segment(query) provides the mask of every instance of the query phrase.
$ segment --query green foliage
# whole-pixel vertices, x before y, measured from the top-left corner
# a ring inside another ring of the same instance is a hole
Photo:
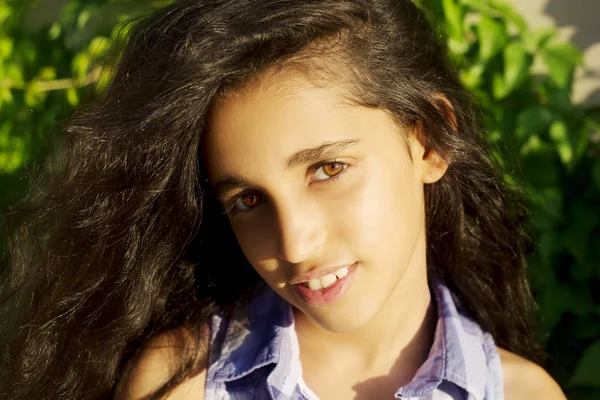
[[[422,0],[422,4],[429,6],[452,52],[452,61],[458,66],[463,83],[473,94],[483,113],[488,138],[511,180],[520,183],[531,197],[530,209],[537,245],[535,253],[529,258],[530,273],[542,316],[543,336],[551,357],[551,372],[567,392],[569,399],[600,399],[600,263],[600,152],[597,111],[571,103],[571,90],[575,69],[583,63],[581,53],[570,44],[559,42],[555,30],[547,28],[531,31],[521,17],[507,4],[499,0]]]
[[[127,26],[120,23],[127,19],[163,5],[166,1],[130,0],[59,0],[54,2],[30,0],[0,0],[0,232],[4,230],[6,207],[22,198],[27,192],[27,180],[23,177],[26,171],[41,167],[44,157],[61,122],[65,120],[80,103],[90,100],[106,85],[112,60],[109,51],[112,45],[122,39]],[[4,236],[0,234],[0,260],[7,255]],[[63,5],[56,9],[56,2]]]
[[[600,399],[600,249],[600,144],[599,129],[600,111],[587,109],[572,103],[570,96],[574,72],[583,60],[579,51],[570,45],[559,41],[554,30],[549,28],[531,31],[521,16],[501,0],[420,0],[433,14],[447,40],[462,80],[480,106],[486,125],[487,136],[509,181],[521,183],[531,197],[531,212],[537,247],[529,262],[534,290],[540,306],[545,340],[552,359],[551,372],[568,393],[570,399]],[[74,107],[91,99],[106,86],[111,61],[109,49],[126,35],[122,21],[162,5],[169,0],[64,0],[59,13],[41,8],[44,3],[32,0],[0,0],[0,207],[0,233],[3,226],[3,209],[25,195],[27,187],[23,172],[43,163],[44,155],[58,124],[69,116]],[[547,72],[538,73],[540,65]],[[0,245],[6,247],[0,235]]]
[[[57,122],[68,116],[71,110],[81,102],[89,99],[103,87],[103,82],[99,79],[110,74],[100,74],[104,67],[110,66],[109,50],[124,28],[119,22],[166,3],[135,0],[75,0],[65,1],[55,20],[45,20],[45,14],[52,11],[42,7],[46,2],[32,1],[0,0],[0,22],[2,29],[0,44],[0,176],[2,183],[20,169],[34,161],[47,142],[49,132],[53,132]],[[12,201],[21,197],[23,188],[8,197],[4,194],[1,201]]]
[[[590,345],[586,351],[585,354],[571,378],[570,385],[575,386],[579,385],[600,388],[600,381],[598,378],[600,375],[600,363],[597,362],[600,358],[600,339],[593,343],[595,344]]]

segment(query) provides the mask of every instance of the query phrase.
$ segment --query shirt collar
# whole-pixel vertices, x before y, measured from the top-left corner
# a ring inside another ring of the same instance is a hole
[[[213,379],[217,382],[227,382],[242,378],[253,371],[270,364],[276,364],[285,360],[281,359],[282,350],[287,344],[289,332],[287,332],[293,323],[293,316],[291,312],[291,307],[274,292],[267,287],[254,298],[247,308],[238,308],[227,324],[223,342],[215,365]]]
[[[409,384],[399,389],[396,393],[397,398],[410,398],[423,396],[430,393],[444,381],[450,382],[469,393],[477,400],[483,400],[485,391],[486,377],[488,372],[487,357],[483,345],[483,332],[478,324],[458,311],[452,292],[440,281],[433,281],[432,286],[437,306],[438,318],[433,344],[428,357]]]
[[[275,372],[285,386],[289,386],[290,379],[297,379],[296,374],[284,374],[291,368],[297,347],[297,340],[294,330],[293,312],[290,305],[267,287],[250,304],[246,310],[248,318],[244,324],[244,314],[239,311],[233,317],[227,327],[220,353],[217,357],[213,378],[217,382],[229,382],[243,377],[260,368],[275,365]],[[396,394],[396,398],[412,398],[424,396],[432,392],[444,381],[450,382],[471,394],[477,400],[484,398],[487,369],[487,357],[482,345],[484,333],[476,323],[458,311],[452,293],[441,281],[433,281],[432,286],[437,306],[438,318],[433,344],[428,357],[409,384],[399,388]]]

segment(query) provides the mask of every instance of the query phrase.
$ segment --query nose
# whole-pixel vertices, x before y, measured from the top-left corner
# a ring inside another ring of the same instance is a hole
[[[317,205],[307,202],[295,201],[285,206],[279,206],[277,210],[277,219],[279,239],[278,257],[282,260],[292,264],[298,264],[308,259],[325,241],[327,235],[324,218]]]

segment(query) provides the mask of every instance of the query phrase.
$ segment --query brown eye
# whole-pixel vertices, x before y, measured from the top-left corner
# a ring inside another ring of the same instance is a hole
[[[328,176],[332,176],[336,175],[344,169],[344,165],[343,164],[338,162],[334,162],[334,163],[327,164],[323,166],[323,172]]]
[[[323,164],[316,169],[313,176],[316,181],[321,181],[326,180],[335,176],[341,173],[347,166],[347,164],[340,162],[328,162],[330,163]]]
[[[245,207],[250,208],[257,207],[255,206],[259,205],[262,199],[260,195],[255,193],[247,193],[240,197],[240,201]]]

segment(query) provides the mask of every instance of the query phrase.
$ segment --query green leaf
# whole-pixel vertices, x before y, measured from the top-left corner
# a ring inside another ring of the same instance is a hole
[[[504,1],[496,0],[461,0],[463,4],[467,5],[483,15],[499,17],[507,22],[512,23],[522,36],[528,32],[527,25],[523,17],[515,11],[513,7]]]
[[[537,193],[540,188],[551,187],[557,187],[560,183],[560,173],[557,167],[559,162],[555,148],[551,145],[543,140],[537,135],[532,135],[521,147],[520,152],[520,160],[521,168],[524,179],[532,185],[532,192]]]
[[[3,88],[1,89],[0,90],[0,105],[3,103],[12,103],[14,100],[14,98],[10,89],[8,88]]]
[[[514,7],[503,0],[489,0],[491,7],[502,14],[506,19],[510,20],[519,31],[522,34],[528,33],[527,23],[523,17],[519,13],[515,11]]]
[[[23,78],[23,72],[21,66],[17,64],[13,63],[9,63],[7,66],[5,63],[4,71],[6,78],[12,81],[13,87],[17,86],[18,87],[24,85]]]
[[[563,120],[559,120],[554,122],[551,126],[549,131],[549,135],[555,144],[557,151],[562,162],[566,167],[570,167],[571,162],[573,158],[573,151],[568,135],[568,129],[566,124]]]
[[[51,80],[56,79],[56,69],[53,67],[45,67],[41,69],[40,70],[38,74],[39,79],[44,80]]]
[[[0,3],[0,26],[2,26],[7,19],[12,15],[13,15],[13,10],[6,2],[2,1]]]
[[[469,45],[467,41],[462,38],[459,39],[455,38],[450,38],[448,41],[448,48],[450,49],[451,53],[457,59],[454,59],[455,62],[464,54],[468,51],[469,47]]]
[[[508,39],[508,33],[505,25],[501,20],[488,17],[483,15],[480,22],[477,27],[479,42],[479,58],[483,61],[487,61],[496,55],[505,45]]]
[[[521,140],[525,140],[533,134],[540,134],[545,131],[550,125],[553,119],[553,114],[548,108],[538,105],[532,105],[519,112],[517,119],[517,127],[515,133],[516,137]]]
[[[522,157],[526,157],[532,154],[541,153],[548,153],[553,148],[546,143],[537,135],[532,135],[529,139],[521,148],[520,152]]]
[[[67,99],[68,103],[72,106],[77,106],[79,103],[79,96],[76,89],[74,88],[68,88],[66,92]]]
[[[517,41],[513,41],[506,46],[503,51],[504,61],[504,71],[502,75],[499,71],[494,73],[492,83],[492,90],[495,98],[499,100],[504,98],[521,85],[528,75],[529,68],[531,64],[531,57],[526,51],[522,43]]]
[[[0,128],[0,141],[2,145],[0,147],[0,175],[12,173],[21,167],[27,160],[25,152],[26,148],[26,142],[25,137],[11,135],[11,131],[13,127],[12,123],[6,122]]]
[[[482,61],[478,61],[471,65],[467,68],[460,71],[460,75],[461,81],[467,88],[473,90],[481,85],[484,72],[485,72],[485,65]]]
[[[494,130],[487,135],[487,138],[490,142],[495,143],[501,140],[502,138],[502,134],[500,130]],[[503,160],[504,159],[500,158],[499,157],[498,162],[502,164]],[[511,179],[513,178],[511,177],[510,177]],[[509,177],[508,175],[507,178]]]
[[[79,30],[83,30],[85,27],[90,18],[92,13],[92,9],[88,8],[81,11],[78,16],[76,25]]]
[[[62,31],[62,27],[59,22],[54,22],[51,26],[48,32],[48,36],[50,40],[55,40],[60,36]]]
[[[444,12],[449,34],[450,38],[457,40],[461,40],[463,35],[462,23],[464,15],[464,11],[462,6],[455,0],[442,0],[442,7]]]
[[[531,64],[531,59],[522,43],[518,41],[513,41],[506,46],[504,50],[504,78],[505,90],[508,94],[511,92],[522,83],[527,76],[529,68]]]
[[[552,218],[556,221],[561,221],[563,216],[564,200],[563,193],[558,188],[550,187],[536,190],[532,197],[537,206],[548,216]]]
[[[562,241],[563,245],[574,257],[580,263],[585,262],[590,240],[592,233],[600,222],[600,213],[594,208],[580,200],[570,207],[570,211],[566,220],[568,224],[562,235]]]
[[[573,110],[573,102],[572,104],[569,88],[563,89],[556,89],[551,91],[548,95],[548,105],[554,110],[558,112],[564,113],[568,113]]]
[[[600,340],[598,340],[587,347],[568,384],[569,387],[578,386],[585,386],[600,387]]]
[[[47,96],[47,92],[45,92],[39,88],[38,81],[34,80],[29,83],[25,91],[25,95],[24,97],[26,105],[30,107],[34,107],[34,108],[38,106],[45,100]]]
[[[556,29],[553,27],[543,27],[536,30],[530,34],[523,37],[523,41],[526,48],[529,52],[533,53],[542,49],[546,46],[549,41],[557,35]]]
[[[506,89],[505,88],[504,78],[502,74],[501,73],[497,71],[493,73],[492,82],[492,91],[493,95],[496,100],[499,100],[505,97],[508,93]]]
[[[582,56],[579,50],[570,44],[564,43],[551,43],[543,49],[541,56],[544,63],[547,67],[552,78],[557,85],[562,88],[568,88],[571,86],[575,67],[582,63]]]
[[[14,43],[12,39],[8,37],[0,37],[0,61],[9,59],[11,56],[13,52]]]
[[[584,123],[579,124],[571,129],[570,141],[573,149],[573,154],[572,167],[578,162],[585,153],[585,152],[588,147],[590,135],[591,130],[588,121],[584,121]]]
[[[72,70],[75,77],[78,81],[82,84],[86,77],[90,66],[90,59],[88,53],[79,53],[72,59]]]

